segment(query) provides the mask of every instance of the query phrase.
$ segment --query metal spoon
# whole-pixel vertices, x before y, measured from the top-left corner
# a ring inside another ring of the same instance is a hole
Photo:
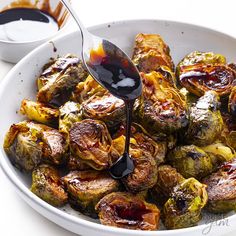
[[[61,0],[76,22],[80,29],[82,38],[82,59],[84,64],[91,75],[97,82],[107,89],[110,93],[124,101],[126,106],[126,137],[125,152],[110,169],[110,173],[113,178],[119,179],[133,172],[134,168],[134,164],[132,159],[129,154],[130,132],[131,128],[132,112],[134,101],[141,95],[142,89],[142,85],[139,73],[136,67],[128,56],[119,48],[108,40],[96,36],[88,32],[81,22],[78,16],[72,7],[68,0]]]

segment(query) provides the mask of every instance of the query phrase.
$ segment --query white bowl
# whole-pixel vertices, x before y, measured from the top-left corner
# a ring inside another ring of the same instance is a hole
[[[60,7],[60,0],[27,0],[29,1],[21,0],[5,0],[0,2],[0,11],[7,9],[22,7],[35,8],[41,10],[45,3],[50,5],[51,13],[60,13],[55,15],[56,19],[60,24],[59,30],[54,34],[52,36],[43,38],[43,39],[31,41],[23,41],[25,42],[17,41],[12,41],[4,40],[0,39],[0,59],[4,60],[9,62],[16,63],[31,51],[40,45],[44,43],[52,38],[57,36],[63,32],[65,28],[66,24],[68,20],[68,12],[64,6]]]
[[[51,44],[47,43],[41,46],[32,52],[13,68],[0,84],[0,124],[0,141],[1,145],[0,152],[0,163],[4,172],[19,194],[27,203],[44,216],[59,225],[71,231],[82,235],[111,236],[170,236],[176,235],[185,236],[190,235],[192,236],[205,234],[210,235],[221,235],[229,231],[236,229],[236,216],[232,212],[224,216],[224,220],[220,214],[215,223],[209,223],[210,220],[214,220],[216,216],[205,214],[199,226],[176,230],[164,230],[148,232],[129,230],[105,226],[99,224],[90,218],[74,211],[69,206],[62,209],[58,209],[48,204],[29,191],[30,179],[12,166],[2,147],[4,136],[11,124],[19,121],[23,118],[15,112],[20,108],[21,100],[25,98],[35,99],[36,91],[36,85],[35,81],[43,65],[52,57],[65,54],[70,52],[80,55],[81,42],[79,33],[75,32],[62,37],[58,39],[54,42],[57,52],[55,53]],[[153,20],[133,20],[101,25],[90,28],[90,32],[108,39],[115,43],[123,49],[129,54],[131,54],[134,42],[134,38],[137,33],[160,33],[171,49],[171,53],[175,63],[176,63],[188,53],[195,50],[208,51],[213,51],[225,55],[229,61],[234,61],[236,54],[236,39],[216,31],[201,27],[187,24],[174,22]]]

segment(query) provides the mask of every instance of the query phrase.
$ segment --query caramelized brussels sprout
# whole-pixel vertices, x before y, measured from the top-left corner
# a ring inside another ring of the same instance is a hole
[[[67,203],[68,197],[66,192],[65,192],[62,184],[60,178],[58,171],[53,167],[45,164],[39,166],[33,171],[32,176],[32,182],[31,191],[43,200],[54,206],[60,207]]]
[[[234,116],[236,116],[236,86],[234,87],[233,87],[230,94],[229,99],[228,109],[230,113]]]
[[[213,172],[213,167],[211,159],[207,154],[206,152],[194,145],[187,145],[185,146],[179,146],[175,148],[169,152],[167,158],[170,164],[177,169],[177,171],[181,174],[186,178],[193,177],[200,179],[208,175]]]
[[[91,75],[89,75],[86,79],[85,81],[78,83],[75,89],[72,94],[72,100],[81,104],[83,102],[87,100],[91,97],[96,94],[96,95],[101,97],[108,92],[107,91],[107,90],[100,85],[95,81]]]
[[[138,110],[138,114],[140,121],[145,128],[150,132],[159,131],[166,133],[172,133],[184,127],[188,124],[187,109],[186,102],[184,98],[175,87],[169,83],[163,75],[157,72],[152,72],[148,74],[141,73],[143,84],[143,91],[142,96],[140,100],[140,105]]]
[[[136,193],[142,191],[146,190],[153,187],[155,184],[157,180],[157,163],[154,158],[150,155],[151,154],[142,150],[144,149],[139,148],[139,144],[137,142],[134,138],[132,138],[130,144],[130,154],[133,159],[135,168],[133,172],[127,176],[122,179],[122,181],[128,191]],[[114,140],[113,139],[112,146],[112,150],[111,155],[113,160],[116,160],[123,154],[125,145],[125,136],[122,135]]]
[[[153,188],[150,191],[151,196],[154,201],[158,204],[162,205],[167,201],[175,187],[185,180],[185,179],[181,174],[177,172],[177,170],[169,165],[162,165],[157,168],[157,181]]]
[[[85,101],[81,104],[82,108],[83,117],[93,119],[100,120],[104,122],[105,122],[108,127],[114,127],[121,123],[121,122],[125,120],[125,106],[123,100],[119,99],[115,97],[109,93],[107,93],[102,96],[96,95],[96,94],[86,101]]]
[[[49,162],[58,165],[64,163],[66,157],[67,151],[67,145],[64,136],[55,129],[48,127],[48,126],[27,121],[24,121],[17,124],[13,124],[10,128],[8,132],[5,137],[4,144],[4,148],[9,157],[13,164],[14,164],[19,168],[26,171],[31,171],[41,162]]]
[[[199,98],[195,106],[190,107],[190,119],[188,129],[187,129],[185,138],[188,144],[193,144],[200,146],[204,146],[212,143],[220,136],[223,126],[223,122],[221,114],[219,110],[219,96],[213,91],[207,91],[205,95]]]
[[[222,213],[227,212],[232,210],[236,210],[236,159],[234,159],[228,162],[227,162],[221,166],[219,170],[203,180],[203,183],[207,185],[207,190],[209,198],[207,208],[210,211],[216,213]]]
[[[40,102],[49,104],[53,105],[57,107],[63,104],[68,101],[71,95],[72,91],[78,83],[86,78],[88,74],[84,68],[80,59],[72,55],[69,54],[64,57],[61,57],[51,61],[50,63],[44,66],[43,71],[41,75],[38,79],[38,88],[39,90],[37,96],[37,100]]]
[[[179,185],[175,187],[173,192],[172,192],[171,196],[165,204],[163,211],[163,222],[167,229],[176,229],[188,227],[195,226],[201,218],[201,209],[206,205],[208,197],[205,185],[198,182],[195,178],[190,178],[185,180]]]
[[[146,202],[140,198],[136,196],[129,193],[121,192],[112,193],[102,198],[96,206],[96,210],[98,211],[100,221],[103,225],[107,225],[117,227],[130,229],[137,230],[155,230],[159,228],[159,224],[160,212],[158,208],[154,205]]]
[[[111,178],[108,173],[91,170],[85,171],[73,171],[64,177],[63,176],[63,181],[66,187],[69,197],[69,201],[73,207],[77,209],[87,215],[94,217],[96,217],[95,206],[101,198],[112,192],[118,191],[119,187],[119,182]]]
[[[177,74],[181,85],[183,86],[192,93],[198,96],[202,96],[205,92],[211,90],[216,92],[220,96],[224,96],[230,93],[233,86],[236,85],[236,81],[235,78],[236,74],[235,70],[231,67],[226,65],[226,61],[225,57],[219,54],[215,54],[211,52],[202,52],[196,51],[189,54],[178,64],[177,69]]]
[[[112,143],[112,140],[106,126],[103,122],[95,120],[87,119],[80,122],[74,123],[71,128],[69,133],[70,139],[70,146],[72,155],[76,158],[81,158],[85,163],[89,165],[93,168],[98,170],[107,169],[109,166],[109,155]]]
[[[68,134],[70,129],[73,124],[73,123],[78,122],[82,120],[82,116],[80,106],[78,103],[72,102],[70,101],[61,106],[59,110],[60,111],[59,122],[59,130],[60,132]]]
[[[135,45],[133,55],[133,61],[138,68],[140,72],[142,72],[149,73],[149,72],[158,70],[161,66],[165,66],[170,68],[173,72],[174,68],[174,65],[170,55],[170,50],[163,40],[160,35],[156,34],[141,34],[141,33],[136,36],[135,43]]]
[[[68,159],[67,165],[68,169],[72,171],[75,170],[88,170],[92,169],[89,165],[84,162],[83,161],[81,158],[75,157],[71,155],[70,155]]]
[[[40,123],[47,124],[56,124],[58,123],[59,111],[56,109],[49,107],[46,105],[42,103],[36,102],[26,99],[24,99],[21,104],[21,106],[20,110],[21,114],[26,115],[29,119]]]

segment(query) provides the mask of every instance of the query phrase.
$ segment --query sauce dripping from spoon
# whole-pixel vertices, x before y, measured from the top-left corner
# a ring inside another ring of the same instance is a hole
[[[130,137],[132,120],[132,116],[133,106],[136,99],[141,95],[142,89],[142,85],[141,81],[140,76],[136,68],[128,57],[119,48],[104,39],[103,41],[96,50],[92,49],[90,53],[90,57],[87,63],[89,69],[92,74],[101,85],[110,91],[110,93],[124,101],[126,110],[126,134],[125,149],[124,153],[111,167],[109,171],[111,176],[116,179],[120,179],[133,172],[134,168],[134,164],[132,159],[129,154]]]

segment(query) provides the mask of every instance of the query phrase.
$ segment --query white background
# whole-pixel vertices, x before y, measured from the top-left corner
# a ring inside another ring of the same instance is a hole
[[[205,26],[219,30],[232,35],[236,37],[236,7],[233,0],[146,0],[73,0],[75,8],[77,9],[82,21],[87,26],[108,22],[127,19],[164,19],[191,23]],[[8,181],[0,169],[0,236],[54,236],[76,236],[45,219],[32,209],[18,197]],[[0,60],[0,79],[3,78],[13,65]],[[226,235],[224,233],[224,227],[219,227],[219,231],[222,231],[222,236],[236,235],[236,231]]]

